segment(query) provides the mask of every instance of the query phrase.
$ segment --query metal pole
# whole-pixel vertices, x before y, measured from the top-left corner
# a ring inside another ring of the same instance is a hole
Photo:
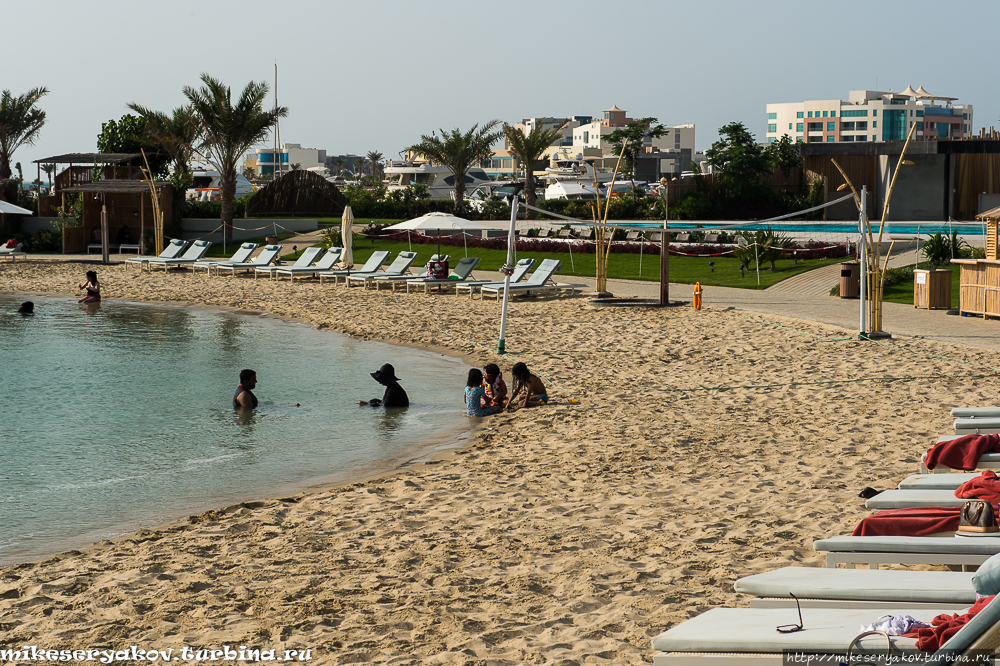
[[[867,326],[866,315],[867,300],[866,296],[867,286],[867,241],[865,235],[866,227],[865,223],[867,206],[867,197],[866,186],[863,186],[861,192],[861,209],[859,215],[859,254],[860,258],[859,267],[859,283],[860,317],[859,327],[861,336],[865,334]]]
[[[664,177],[662,182],[664,186],[664,193],[665,215],[664,224],[660,247],[660,305],[667,305],[669,302],[669,236],[668,231],[669,209],[669,181]]]
[[[640,235],[640,256],[639,269],[638,273],[641,277],[642,264],[642,260],[644,244],[644,236]]]
[[[518,197],[513,195],[511,205],[511,214],[508,238],[508,249],[505,269],[503,302],[502,307],[500,329],[497,350],[498,354],[505,354],[505,334],[508,306],[510,280],[513,264],[515,230],[518,202]]]

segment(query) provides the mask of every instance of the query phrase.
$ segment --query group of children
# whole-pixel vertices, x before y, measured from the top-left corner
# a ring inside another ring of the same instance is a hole
[[[524,362],[517,362],[510,371],[514,379],[514,388],[509,396],[499,367],[491,362],[482,369],[474,368],[469,371],[465,393],[465,399],[468,415],[481,417],[505,411],[513,411],[522,407],[535,406],[549,402],[545,386],[539,378],[530,372]]]

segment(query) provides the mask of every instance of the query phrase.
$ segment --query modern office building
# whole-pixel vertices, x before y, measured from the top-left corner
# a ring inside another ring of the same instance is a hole
[[[794,142],[814,143],[865,142],[876,142],[905,140],[911,127],[915,125],[914,140],[921,140],[969,138],[973,131],[973,107],[969,104],[961,105],[953,104],[958,98],[933,95],[924,90],[922,86],[915,90],[909,86],[899,93],[865,90],[850,91],[848,100],[821,100],[789,103],[767,104],[767,142],[772,143],[786,135]]]

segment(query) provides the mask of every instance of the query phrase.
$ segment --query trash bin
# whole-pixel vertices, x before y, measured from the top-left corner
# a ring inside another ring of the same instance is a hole
[[[952,271],[943,269],[916,269],[914,273],[914,307],[928,309],[951,309]]]
[[[859,263],[856,262],[840,263],[841,272],[840,281],[840,298],[859,298],[860,293],[859,284]]]

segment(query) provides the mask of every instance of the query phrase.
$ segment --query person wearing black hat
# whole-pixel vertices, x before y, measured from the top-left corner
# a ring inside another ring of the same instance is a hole
[[[379,370],[370,374],[375,380],[386,387],[382,400],[376,398],[369,401],[359,401],[359,405],[376,407],[380,406],[388,408],[395,407],[407,407],[409,403],[407,394],[399,384],[394,372],[394,367],[390,364],[384,364]]]

